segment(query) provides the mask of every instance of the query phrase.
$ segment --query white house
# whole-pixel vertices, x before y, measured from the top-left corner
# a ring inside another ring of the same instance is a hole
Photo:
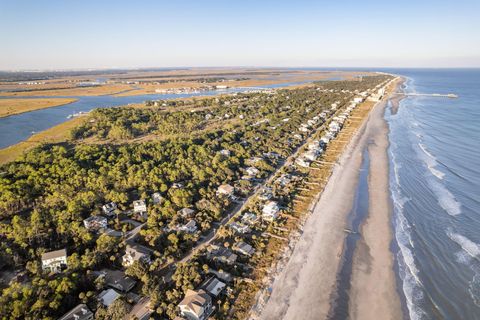
[[[241,221],[245,224],[251,225],[255,224],[258,220],[258,218],[255,214],[250,212],[245,212],[247,213],[244,213],[241,219]]]
[[[221,149],[219,153],[224,156],[227,157],[229,157],[231,155],[231,151],[227,149]]]
[[[139,213],[141,214],[147,211],[146,203],[145,200],[137,200],[133,202],[133,205],[134,209],[133,209],[135,213]]]
[[[300,166],[308,168],[309,167],[310,167],[311,162],[301,157],[297,158],[294,162]]]
[[[247,256],[249,256],[253,255],[255,251],[253,247],[250,245],[242,241],[241,241],[233,245],[233,250]]]
[[[243,234],[248,233],[251,231],[249,227],[245,225],[235,222],[234,222],[229,225],[235,232]]]
[[[314,161],[318,158],[319,152],[315,150],[310,150],[307,152],[303,154],[305,155],[303,155],[305,159],[310,161]]]
[[[210,296],[203,290],[199,290],[197,291],[188,289],[186,293],[184,299],[180,302],[178,306],[180,310],[180,314],[184,317],[189,320],[203,320],[207,319],[212,312],[212,300]]]
[[[232,186],[228,184],[224,184],[219,186],[216,193],[218,194],[216,195],[224,195],[228,197],[232,196],[234,194],[235,188]]]
[[[62,250],[58,250],[44,253],[41,258],[42,264],[42,269],[45,271],[55,272],[59,272],[63,269],[67,267],[67,254],[66,249],[60,249]]]
[[[92,320],[94,319],[94,315],[90,309],[84,304],[79,304],[64,315],[58,320]]]
[[[182,226],[178,228],[179,231],[183,231],[188,233],[192,233],[196,232],[198,228],[197,229],[196,221],[192,219],[189,222]]]
[[[115,215],[115,211],[117,208],[117,204],[115,202],[111,202],[102,206],[102,209],[105,214],[110,217]]]
[[[108,223],[107,218],[106,218],[102,216],[91,216],[84,220],[83,219],[84,227],[90,231],[98,231],[98,230],[107,228]]]
[[[177,211],[177,215],[178,214],[183,218],[188,218],[193,216],[195,212],[195,210],[185,207],[187,208],[182,208],[182,209]]]
[[[247,174],[252,176],[256,176],[259,172],[259,170],[257,168],[253,167],[248,167],[246,170]]]
[[[262,210],[262,218],[267,221],[271,221],[275,220],[278,216],[280,209],[277,202],[273,201],[269,201],[267,204],[265,204]]]
[[[98,297],[99,302],[101,302],[105,307],[109,307],[114,301],[120,297],[120,294],[115,291],[116,290],[110,289],[108,289],[101,292]]]
[[[152,197],[152,200],[154,204],[159,204],[163,202],[164,200],[164,199],[159,192],[154,192],[156,193],[153,193],[151,197]]]
[[[138,245],[127,245],[126,250],[126,252],[122,259],[122,261],[123,265],[127,267],[131,265],[136,261],[139,261],[147,263],[147,264],[151,262],[150,255],[150,251],[143,247]]]

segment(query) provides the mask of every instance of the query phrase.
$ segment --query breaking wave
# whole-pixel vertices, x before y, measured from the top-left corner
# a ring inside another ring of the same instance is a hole
[[[427,166],[430,172],[434,175],[439,179],[443,179],[443,178],[445,174],[436,168],[438,164],[436,157],[426,150],[425,146],[421,143],[417,144],[423,153],[423,156],[421,153],[420,156]]]
[[[480,257],[480,245],[472,241],[466,237],[462,235],[455,233],[448,229],[447,233],[448,237],[455,242],[467,253],[472,257],[475,258]]]
[[[480,269],[478,264],[480,256],[480,245],[472,241],[466,237],[462,235],[453,232],[450,228],[447,232],[447,236],[453,241],[457,243],[462,249],[461,251],[455,253],[456,259],[458,262],[468,266],[474,271],[474,275],[472,279],[469,283],[468,291],[471,298],[475,305],[480,306]]]
[[[413,252],[414,244],[411,235],[411,227],[403,213],[404,204],[410,200],[403,196],[400,190],[399,183],[399,171],[400,166],[395,160],[395,155],[391,152],[392,167],[394,175],[395,182],[391,184],[391,195],[394,209],[395,225],[395,237],[399,250],[397,254],[397,258],[399,269],[399,275],[402,282],[402,287],[409,314],[410,319],[415,320],[421,319],[425,313],[421,308],[420,304],[424,296],[421,283],[418,275],[419,271],[416,265]]]
[[[421,142],[417,143],[418,148],[415,148],[417,153],[419,157],[425,164],[429,172],[438,179],[437,181],[432,177],[427,177],[427,181],[430,188],[435,195],[438,203],[449,215],[454,216],[461,214],[461,205],[456,199],[454,195],[448,190],[444,184],[438,181],[439,180],[443,180],[445,174],[437,169],[435,168],[438,164],[436,157],[429,152]]]

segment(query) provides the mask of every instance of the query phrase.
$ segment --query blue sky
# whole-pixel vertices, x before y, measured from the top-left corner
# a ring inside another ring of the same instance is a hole
[[[347,67],[480,67],[480,1],[433,1],[429,0],[405,1],[310,1],[304,0],[278,1],[225,1],[202,0],[192,1],[114,1],[0,0],[0,70],[38,69],[138,67],[215,66],[293,66]]]

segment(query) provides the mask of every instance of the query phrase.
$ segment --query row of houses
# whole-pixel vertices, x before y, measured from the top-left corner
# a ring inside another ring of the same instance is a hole
[[[313,141],[308,145],[307,150],[296,159],[296,164],[302,167],[310,167],[311,163],[317,160],[318,157],[322,155],[330,141],[335,138],[340,131],[343,127],[344,123],[350,115],[351,111],[357,107],[357,103],[364,101],[363,97],[359,96],[354,98],[344,112],[337,116],[333,118],[329,125],[326,133],[318,140]],[[332,113],[338,109],[338,102],[332,104],[330,109]],[[321,114],[320,116],[324,117],[326,114]]]
[[[150,299],[145,297],[141,298],[135,294],[129,293],[137,283],[137,281],[125,275],[124,271],[104,269],[104,270],[97,272],[93,272],[94,277],[103,281],[104,285],[104,289],[97,297],[98,302],[107,308],[113,304],[116,300],[125,295],[133,299],[136,303],[132,306],[130,306],[130,310],[125,319],[133,319],[144,320],[148,319],[153,312],[150,305]],[[64,315],[58,320],[89,320],[94,318],[93,312],[84,304],[79,304]]]

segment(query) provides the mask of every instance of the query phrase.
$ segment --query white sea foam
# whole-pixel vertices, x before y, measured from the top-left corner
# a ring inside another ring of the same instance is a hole
[[[431,190],[435,195],[439,204],[449,215],[454,216],[461,214],[461,203],[458,202],[453,194],[449,191],[445,185],[434,178],[430,176],[427,176],[427,181]],[[422,143],[417,143],[418,148],[415,149],[419,157],[425,164],[430,173],[434,175],[437,179],[442,180],[445,174],[437,169],[436,170],[437,162],[435,156],[430,153],[425,147]]]
[[[425,312],[421,309],[420,305],[423,298],[423,294],[420,281],[418,277],[418,273],[419,271],[415,263],[414,256],[411,247],[411,238],[408,223],[403,215],[397,213],[397,217],[396,221],[397,227],[395,233],[396,240],[400,250],[399,251],[397,257],[399,265],[400,277],[402,280],[402,286],[408,309],[410,319],[416,320],[422,318]]]
[[[443,178],[445,174],[436,168],[438,164],[436,157],[429,152],[422,143],[418,143],[418,145],[423,154],[419,154],[420,157],[425,163],[430,172],[434,175],[439,179],[443,179]]]
[[[448,229],[447,233],[448,237],[455,242],[467,253],[472,257],[475,258],[480,258],[480,244],[478,244],[472,241],[466,237],[462,235],[455,233]]]
[[[474,303],[478,306],[480,306],[480,274],[477,273],[469,283],[469,288],[468,290],[471,297]]]
[[[456,260],[461,263],[470,267],[474,273],[473,277],[469,284],[468,292],[473,302],[478,306],[480,306],[480,271],[478,265],[478,260],[476,260],[480,258],[480,244],[474,242],[462,235],[455,233],[450,229],[447,232],[448,237],[459,245],[463,249],[460,251],[455,253]]]
[[[430,179],[428,182],[431,189],[436,196],[439,204],[449,215],[454,216],[461,214],[461,204],[457,201],[455,197],[443,184],[436,181]]]
[[[402,287],[408,310],[410,319],[417,320],[422,319],[425,314],[420,305],[423,295],[421,286],[421,282],[418,276],[419,271],[415,263],[413,251],[413,243],[411,235],[411,226],[403,214],[403,210],[405,203],[410,200],[403,196],[400,190],[399,177],[399,171],[400,165],[396,161],[395,152],[391,151],[391,156],[392,164],[395,180],[391,182],[391,193],[395,216],[395,237],[399,250],[397,255],[397,259],[399,268],[399,275],[402,281]]]

